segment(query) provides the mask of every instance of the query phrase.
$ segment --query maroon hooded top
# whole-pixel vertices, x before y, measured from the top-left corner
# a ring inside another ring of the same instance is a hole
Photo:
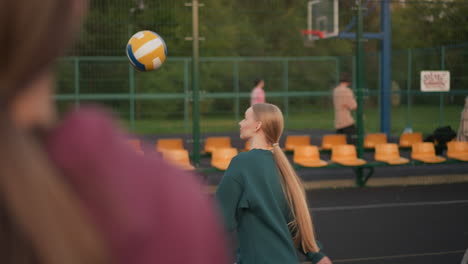
[[[228,263],[226,245],[223,232],[212,202],[203,192],[201,186],[195,179],[193,175],[182,171],[166,163],[158,156],[143,156],[136,153],[126,142],[122,132],[115,127],[108,114],[92,108],[87,108],[70,114],[51,134],[47,146],[51,158],[81,200],[104,237],[110,248],[113,263],[126,264],[177,264],[181,263],[202,264],[217,264]]]

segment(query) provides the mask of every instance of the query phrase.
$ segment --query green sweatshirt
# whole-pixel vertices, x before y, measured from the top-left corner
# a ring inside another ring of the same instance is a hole
[[[271,151],[259,149],[254,149],[241,153],[233,158],[218,188],[216,195],[228,230],[237,233],[239,244],[237,264],[286,264],[299,263],[296,251],[288,225],[291,219],[290,209],[282,189],[279,173]],[[325,256],[321,251],[317,253],[307,252],[306,257],[315,264]]]

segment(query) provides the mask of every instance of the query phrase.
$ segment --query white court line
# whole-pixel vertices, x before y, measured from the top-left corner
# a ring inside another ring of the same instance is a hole
[[[463,253],[466,251],[464,250],[458,250],[454,251],[446,251],[429,253],[411,254],[394,255],[388,256],[375,257],[361,258],[340,259],[337,259],[333,260],[333,263],[342,263],[351,262],[366,261],[379,260],[396,259],[414,257],[430,256],[443,255],[454,254]]]
[[[423,202],[401,203],[396,203],[374,204],[370,205],[348,206],[326,207],[309,208],[314,212],[325,211],[351,210],[368,209],[369,209],[396,207],[420,206],[438,205],[442,205],[461,204],[468,203],[468,200],[454,200],[452,201],[445,201]]]

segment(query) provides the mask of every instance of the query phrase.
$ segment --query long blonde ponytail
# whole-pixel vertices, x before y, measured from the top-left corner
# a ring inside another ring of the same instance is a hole
[[[283,190],[284,190],[287,200],[289,204],[293,219],[289,224],[290,229],[294,235],[293,239],[296,246],[301,246],[305,252],[318,252],[319,250],[318,246],[315,240],[315,236],[312,222],[305,196],[304,188],[301,181],[282,150],[277,144],[274,144],[273,151],[275,161],[282,177]]]
[[[305,253],[310,252],[318,252],[319,248],[316,242],[312,220],[309,211],[306,199],[304,188],[301,181],[283,151],[279,146],[278,142],[283,131],[284,125],[283,116],[280,109],[276,106],[271,104],[253,104],[252,109],[256,119],[262,123],[262,129],[265,135],[267,142],[273,146],[273,153],[276,164],[280,173],[284,193],[289,205],[293,219],[288,225],[291,231],[295,245],[302,248]]]

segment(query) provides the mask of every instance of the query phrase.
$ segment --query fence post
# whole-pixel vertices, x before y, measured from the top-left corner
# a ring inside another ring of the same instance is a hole
[[[352,84],[351,84],[353,91],[356,91],[356,77],[355,79],[356,74],[356,70],[357,60],[355,55],[353,55],[352,58],[352,75],[353,77],[351,81],[352,81]]]
[[[363,33],[363,25],[362,4],[361,0],[356,0],[357,10],[357,18],[356,43],[356,78],[352,79],[356,79],[357,97],[357,153],[359,158],[363,158],[364,151],[363,146],[363,136],[364,132],[363,115],[363,98],[364,74],[364,58]],[[365,185],[366,180],[365,180],[363,168],[357,168],[356,172],[357,176],[356,180],[359,187],[361,187]]]
[[[234,61],[233,76],[233,84],[234,88],[235,96],[234,102],[235,120],[238,121],[240,120],[239,115],[239,111],[240,106],[239,99],[239,70],[238,61],[236,60]]]
[[[440,92],[439,97],[439,126],[442,126],[444,121],[443,119],[444,107],[444,92]],[[446,50],[445,46],[442,46],[441,49],[441,70],[445,70],[445,56]]]
[[[382,115],[382,88],[383,90],[382,81],[382,70],[379,68],[382,67],[382,52],[380,49],[377,54],[377,59],[379,67],[378,76],[378,85],[377,98],[378,104],[378,115],[381,119]],[[392,93],[390,90],[390,95],[391,97]],[[369,91],[370,92],[368,88],[367,91]]]
[[[199,90],[199,4],[198,0],[192,0],[191,6],[192,6],[192,60],[192,89],[193,109],[192,113],[193,117],[192,119],[193,141],[193,160],[196,167],[198,167],[200,163],[200,113]]]
[[[335,57],[335,61],[336,67],[335,72],[336,70],[335,81],[334,87],[336,87],[339,83],[341,67],[342,61],[341,63],[342,58],[341,56],[339,57]]]
[[[134,70],[133,66],[129,63],[129,94],[130,100],[129,105],[130,125],[131,130],[134,131],[135,127],[135,91],[134,74]]]
[[[188,125],[189,119],[188,121],[189,111],[189,102],[190,98],[189,89],[189,63],[188,59],[184,59],[184,131],[187,133],[189,129]]]
[[[284,60],[283,61],[283,89],[286,94],[284,97],[283,102],[284,100],[284,111],[283,113],[286,121],[284,125],[286,130],[289,126],[289,97],[288,92],[289,88],[288,87],[288,70],[289,72],[288,65],[288,60],[286,59]]]
[[[79,57],[75,57],[74,62],[74,77],[75,103],[75,107],[77,110],[80,106],[80,100],[79,96],[80,92],[80,73],[79,69],[80,65],[80,61]]]
[[[411,127],[411,120],[410,116],[411,112],[411,96],[412,76],[412,50],[408,48],[407,53],[407,100],[406,119],[406,127]]]

